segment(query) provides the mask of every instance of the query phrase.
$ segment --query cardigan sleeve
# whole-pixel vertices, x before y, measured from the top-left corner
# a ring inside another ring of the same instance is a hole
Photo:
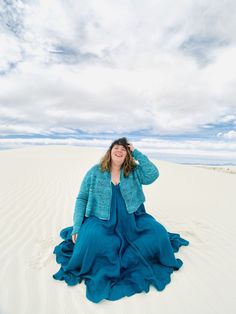
[[[89,180],[91,172],[92,169],[90,169],[85,175],[82,181],[79,192],[76,198],[74,209],[73,220],[73,225],[72,234],[78,233],[80,228],[82,224],[86,209],[88,199],[89,191]]]
[[[136,148],[135,148],[132,153],[132,156],[140,163],[136,166],[135,170],[139,179],[141,183],[141,184],[146,185],[153,183],[159,176],[159,171],[155,164],[149,160],[149,158]]]

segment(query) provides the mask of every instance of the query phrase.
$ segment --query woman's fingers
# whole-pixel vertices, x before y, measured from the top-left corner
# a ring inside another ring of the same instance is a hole
[[[131,153],[134,149],[134,148],[133,144],[129,143],[128,145],[131,151]]]
[[[72,234],[72,239],[73,243],[75,243],[77,239],[77,235],[79,234],[75,233],[77,234]]]

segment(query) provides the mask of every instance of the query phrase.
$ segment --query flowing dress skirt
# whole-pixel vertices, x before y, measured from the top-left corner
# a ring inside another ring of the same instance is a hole
[[[97,303],[104,299],[111,300],[117,300],[125,296],[130,296],[137,293],[148,292],[151,284],[159,291],[163,290],[167,284],[171,281],[171,273],[181,267],[183,263],[181,259],[175,257],[174,252],[178,252],[181,245],[187,246],[190,242],[183,238],[177,233],[168,232],[162,224],[158,222],[155,218],[146,212],[143,203],[134,213],[128,214],[125,203],[120,190],[120,185],[114,185],[112,182],[111,220],[103,220],[94,216],[84,217],[75,245],[71,238],[72,226],[64,228],[60,232],[60,236],[64,240],[55,247],[53,252],[56,256],[56,260],[61,266],[58,272],[52,275],[55,280],[63,280],[70,286],[78,284],[84,279],[86,286],[86,296],[88,300]]]

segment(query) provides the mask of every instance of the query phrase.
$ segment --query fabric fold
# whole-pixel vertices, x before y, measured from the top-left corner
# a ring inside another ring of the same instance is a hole
[[[163,290],[167,284],[171,281],[171,273],[181,268],[183,264],[182,260],[175,257],[174,253],[179,251],[179,247],[189,245],[189,241],[181,237],[179,233],[168,232],[165,227],[152,216],[147,213],[143,204],[139,207],[137,211],[131,214],[128,213],[119,186],[112,183],[111,220],[102,220],[94,216],[85,217],[80,229],[76,243],[73,243],[71,237],[73,227],[71,226],[65,228],[60,231],[60,237],[64,240],[55,247],[53,252],[56,256],[56,261],[61,266],[57,273],[53,274],[54,279],[64,281],[70,286],[76,285],[84,280],[86,287],[86,297],[91,301],[97,303],[104,299],[115,301],[125,296],[131,296],[136,293],[148,292],[151,284],[159,291]]]

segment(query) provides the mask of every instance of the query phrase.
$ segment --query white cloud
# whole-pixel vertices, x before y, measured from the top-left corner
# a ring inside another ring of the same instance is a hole
[[[225,133],[219,132],[217,135],[218,137],[227,139],[231,140],[232,138],[232,140],[236,139],[236,131],[232,130],[230,131],[229,131]]]
[[[17,63],[22,60],[22,56],[21,51],[18,39],[12,36],[10,36],[6,34],[0,34],[0,43],[1,41],[0,50],[0,66],[1,72],[8,71],[10,64]]]
[[[29,4],[18,2],[25,10],[17,10],[19,31],[16,36],[4,26],[2,36],[4,43],[0,49],[1,58],[0,67],[8,73],[0,78],[0,131],[2,136],[34,132],[44,134],[62,129],[69,133],[75,128],[90,132],[126,132],[141,129],[151,129],[158,134],[172,134],[197,132],[199,127],[210,129],[206,124],[236,122],[236,98],[235,89],[236,73],[232,70],[235,66],[236,40],[235,28],[236,24],[235,14],[236,6],[234,1],[188,1],[136,1],[88,1],[84,2],[47,0]],[[16,68],[8,69],[9,62],[17,64]],[[233,135],[225,136],[221,139],[235,140]]]

